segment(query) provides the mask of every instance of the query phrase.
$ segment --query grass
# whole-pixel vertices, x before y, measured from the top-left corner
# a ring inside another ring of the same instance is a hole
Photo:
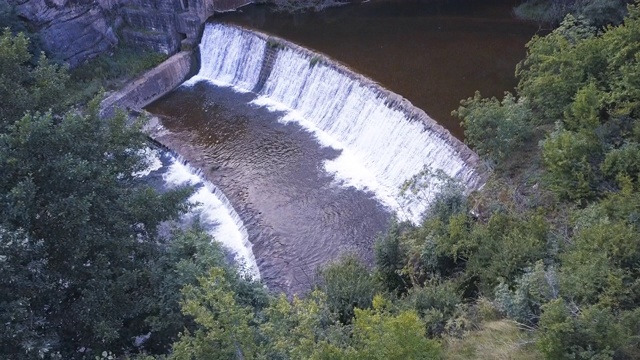
[[[276,49],[280,49],[284,48],[284,45],[276,39],[270,38],[267,41],[267,46],[270,48]]]
[[[150,51],[121,46],[110,53],[104,54],[88,61],[76,68],[70,71],[71,80],[70,89],[72,93],[72,98],[74,103],[83,103],[95,96],[101,88],[108,90],[114,90],[119,88],[136,76],[158,65],[166,59],[167,55]]]
[[[472,331],[466,334],[461,338],[448,337],[444,339],[444,359],[449,360],[468,360],[472,359],[483,360],[534,360],[543,359],[542,355],[536,350],[533,337],[530,331],[524,330],[516,323],[508,320],[497,320],[483,323],[480,330]]]

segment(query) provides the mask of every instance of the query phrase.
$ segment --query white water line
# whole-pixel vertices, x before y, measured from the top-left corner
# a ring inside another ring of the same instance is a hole
[[[198,216],[201,223],[211,236],[234,256],[234,260],[241,272],[256,280],[260,279],[260,273],[252,249],[247,230],[242,220],[222,191],[209,181],[205,180],[202,171],[189,165],[180,155],[167,153],[171,161],[162,177],[166,185],[170,188],[178,186],[189,185],[197,188],[188,201],[196,206],[184,216],[188,218]],[[134,175],[143,177],[162,168],[162,163],[159,150],[148,148],[143,153],[150,167],[144,171],[139,172]]]

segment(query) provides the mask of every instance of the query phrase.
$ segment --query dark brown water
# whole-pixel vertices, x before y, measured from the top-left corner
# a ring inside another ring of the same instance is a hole
[[[158,135],[160,140],[179,153],[224,192],[245,224],[262,277],[271,288],[293,293],[304,292],[312,281],[316,269],[346,252],[355,252],[368,263],[372,262],[375,236],[387,227],[392,215],[369,192],[343,186],[324,167],[325,161],[336,158],[341,152],[320,145],[313,134],[294,122],[282,123],[281,114],[250,104],[257,96],[201,82],[191,87],[182,87],[151,105],[147,110],[159,116],[166,130]],[[221,16],[216,19],[243,25],[271,33],[329,55],[407,98],[460,137],[459,120],[451,118],[450,112],[458,106],[460,99],[472,96],[476,89],[487,95],[499,95],[515,86],[514,66],[524,55],[524,45],[536,29],[510,18],[510,2],[452,2],[448,5],[389,3],[370,3],[333,9],[317,14],[293,15],[273,14],[266,7],[250,6],[237,13]]]
[[[304,293],[313,281],[316,268],[347,252],[355,253],[368,263],[372,263],[374,239],[379,232],[384,231],[392,215],[376,201],[370,193],[340,186],[323,170],[323,161],[337,157],[337,151],[319,145],[313,136],[294,123],[283,124],[277,121],[282,114],[248,104],[256,95],[238,92],[201,82],[192,87],[182,87],[148,107],[149,111],[159,116],[165,129],[154,137],[177,152],[193,166],[202,170],[207,179],[221,189],[244,221],[262,277],[270,288],[290,293]]]
[[[215,20],[237,24],[279,36],[328,55],[378,82],[387,88],[403,96],[422,109],[459,138],[463,136],[458,119],[451,116],[451,111],[457,109],[460,100],[471,97],[477,89],[485,96],[501,96],[506,91],[512,91],[517,82],[514,76],[515,65],[525,56],[525,44],[535,34],[537,26],[514,19],[511,8],[519,2],[511,0],[465,0],[436,4],[397,1],[371,2],[331,9],[318,13],[292,15],[272,12],[265,6],[247,6],[237,12],[220,15]]]

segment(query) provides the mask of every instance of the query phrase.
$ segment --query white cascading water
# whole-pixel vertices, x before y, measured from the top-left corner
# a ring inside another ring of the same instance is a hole
[[[258,80],[266,44],[265,40],[252,34],[233,27],[227,27],[222,29],[218,27],[217,31],[212,31],[212,26],[208,23],[199,47],[201,56],[201,65],[199,73],[183,84],[188,86],[202,80],[209,81],[218,86],[233,86],[236,91],[251,91]]]
[[[254,104],[285,112],[280,121],[294,121],[314,134],[321,144],[342,150],[340,156],[325,163],[325,169],[344,185],[372,191],[381,202],[396,211],[401,219],[418,223],[433,194],[424,199],[408,199],[400,196],[400,189],[406,180],[417,174],[426,167],[434,172],[438,170],[468,186],[473,186],[479,178],[474,168],[466,163],[453,146],[440,134],[427,128],[422,121],[409,119],[404,109],[388,104],[388,99],[380,90],[366,84],[358,77],[323,61],[315,54],[297,48],[284,46],[279,48],[271,71]],[[258,83],[262,61],[256,61],[256,57],[263,57],[268,45],[264,38],[253,32],[222,24],[207,24],[201,45],[202,67],[195,80],[206,80],[216,83],[224,83],[242,91],[251,91]]]
[[[248,239],[248,233],[240,217],[234,209],[227,197],[213,184],[205,180],[201,171],[187,164],[179,155],[167,154],[170,158],[168,168],[163,175],[163,180],[168,187],[172,187],[184,185],[192,185],[196,189],[193,195],[189,198],[189,202],[196,205],[186,216],[199,216],[200,222],[212,237],[232,253],[240,269],[247,275],[256,280],[260,278],[260,273],[252,250],[252,246]],[[144,153],[150,166],[147,170],[134,174],[142,177],[146,176],[162,167],[158,150],[146,149]]]
[[[247,231],[242,220],[233,207],[228,199],[215,185],[203,179],[204,177],[200,170],[192,167],[178,157],[173,163],[163,178],[168,184],[179,185],[184,185],[188,184],[196,186],[196,191],[188,200],[197,206],[191,212],[199,215],[201,223],[207,228],[212,229],[210,233],[213,237],[234,254],[236,262],[242,270],[256,280],[260,278],[260,273],[252,249],[252,245],[249,240]]]

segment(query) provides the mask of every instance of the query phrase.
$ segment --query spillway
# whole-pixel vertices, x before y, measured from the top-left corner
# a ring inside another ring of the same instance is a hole
[[[402,219],[418,222],[433,193],[428,191],[423,198],[400,196],[400,188],[405,181],[426,168],[432,172],[441,171],[464,184],[468,191],[482,185],[483,173],[477,169],[478,157],[424,113],[399,96],[328,58],[281,39],[233,26],[218,24],[207,24],[200,47],[201,67],[197,75],[170,94],[147,108],[160,120],[160,130],[151,136],[181,155],[227,199],[227,208],[232,208],[242,222],[235,227],[246,229],[249,242],[247,254],[253,252],[261,277],[270,288],[291,294],[305,292],[313,282],[316,269],[346,253],[354,253],[369,263],[373,263],[373,249],[376,236],[387,228],[394,212]]]
[[[325,170],[334,174],[343,185],[372,191],[381,202],[395,211],[401,219],[418,223],[434,194],[428,192],[425,198],[406,197],[399,194],[401,187],[405,181],[426,168],[432,173],[440,171],[463,184],[466,189],[473,190],[482,184],[483,175],[478,170],[478,157],[426,114],[398,95],[386,90],[371,80],[352,72],[346,67],[324,56],[281,39],[226,24],[208,23],[205,29],[200,47],[202,62],[200,71],[189,83],[205,80],[215,84],[231,86],[238,91],[253,91],[260,96],[251,103],[282,112],[281,122],[294,121],[315,135],[320,144],[342,151],[337,158],[325,161]]]

